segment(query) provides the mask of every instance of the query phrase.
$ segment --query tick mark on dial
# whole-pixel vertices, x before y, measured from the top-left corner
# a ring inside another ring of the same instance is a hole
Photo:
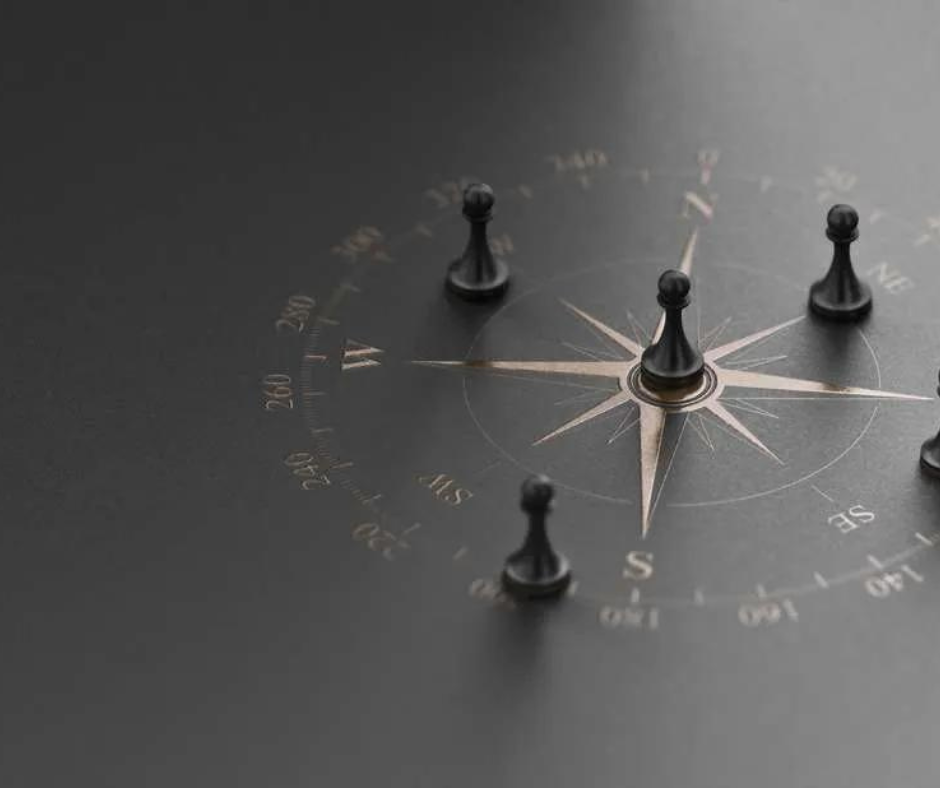
[[[825,493],[816,486],[811,484],[811,488],[823,498],[831,503],[835,503],[835,501],[832,497]]]
[[[928,547],[932,547],[936,546],[937,542],[937,537],[931,538],[926,536],[920,532],[915,532],[915,537],[923,544]]]

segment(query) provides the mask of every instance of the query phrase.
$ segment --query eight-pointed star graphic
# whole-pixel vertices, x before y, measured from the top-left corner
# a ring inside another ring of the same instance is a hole
[[[643,349],[640,343],[570,303],[561,301],[565,308],[618,347],[623,358],[582,360],[507,360],[415,361],[424,366],[495,372],[518,372],[539,375],[583,377],[618,381],[618,389],[603,401],[537,439],[533,445],[542,445],[618,409],[633,404],[638,410],[640,454],[641,534],[645,539],[651,525],[654,503],[653,495],[663,465],[661,458],[665,428],[669,416],[703,408],[774,462],[784,464],[762,441],[735,416],[722,400],[725,394],[736,389],[762,390],[833,397],[893,400],[925,400],[929,398],[886,391],[838,385],[825,382],[770,374],[720,363],[729,356],[763,341],[801,321],[801,316],[705,351],[704,357],[713,385],[699,398],[672,400],[645,396],[630,381],[636,377]],[[694,246],[694,232],[686,247],[686,255]],[[651,341],[655,341],[662,329],[661,321]]]

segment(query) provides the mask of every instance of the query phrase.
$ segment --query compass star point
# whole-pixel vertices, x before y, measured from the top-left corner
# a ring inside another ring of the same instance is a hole
[[[577,427],[587,423],[606,414],[627,403],[632,402],[632,397],[628,393],[620,391],[602,402],[562,425],[553,431],[534,442],[533,447],[539,446]]]
[[[619,380],[625,370],[629,366],[629,362],[588,360],[556,361],[491,360],[474,359],[462,361],[412,361],[413,364],[425,366],[459,368],[492,371],[518,372],[607,378]]]
[[[620,332],[567,301],[563,299],[558,299],[562,305],[593,328],[635,357],[639,357],[643,350],[640,345]]]
[[[654,505],[653,495],[658,474],[667,414],[666,410],[642,401],[639,405],[640,441],[641,522],[641,538],[645,539],[650,529]]]
[[[914,401],[928,401],[931,398],[882,390],[842,386],[825,382],[770,374],[751,370],[734,370],[722,367],[719,376],[726,387],[745,388],[797,393],[811,393],[834,397],[849,397]]]
[[[782,467],[785,463],[752,432],[727,408],[717,399],[705,405],[706,410],[721,421],[728,427]]]
[[[704,355],[706,362],[714,363],[725,357],[745,348],[756,344],[804,320],[806,315],[802,315],[795,318],[736,340],[706,351]]]

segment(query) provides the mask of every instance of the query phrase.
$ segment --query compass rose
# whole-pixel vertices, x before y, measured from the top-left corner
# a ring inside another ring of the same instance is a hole
[[[733,367],[726,360],[735,353],[756,345],[802,321],[804,317],[800,316],[704,351],[705,370],[701,380],[688,388],[670,391],[652,390],[645,385],[640,371],[644,345],[566,300],[561,300],[561,306],[612,342],[621,358],[584,360],[497,360],[487,359],[414,361],[418,365],[498,373],[516,372],[550,376],[568,376],[616,381],[617,388],[609,397],[535,440],[533,446],[543,445],[621,408],[636,407],[638,414],[640,458],[641,512],[641,535],[645,538],[651,527],[654,505],[654,493],[664,464],[662,460],[663,439],[668,418],[684,417],[692,411],[705,410],[756,449],[770,461],[783,465],[783,461],[733,414],[724,401],[735,399],[735,390],[761,390],[800,395],[817,395],[828,398],[923,401],[926,397],[836,384]],[[681,269],[689,271],[697,237],[697,227],[691,234],[683,251]],[[662,318],[649,344],[656,342],[663,331]]]

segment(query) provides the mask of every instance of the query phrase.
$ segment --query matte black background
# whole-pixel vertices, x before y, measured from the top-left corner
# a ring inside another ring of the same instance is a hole
[[[891,204],[921,216],[938,209],[940,105],[940,11],[932,2],[661,2],[194,4],[9,4],[3,8],[0,227],[3,369],[0,601],[2,607],[0,781],[5,786],[504,786],[929,786],[937,783],[936,595],[914,596],[874,630],[865,620],[843,620],[837,632],[803,627],[792,639],[754,639],[740,651],[710,639],[706,628],[628,648],[615,639],[577,647],[578,625],[550,632],[492,618],[467,620],[423,595],[376,593],[341,575],[279,495],[252,402],[271,310],[309,270],[311,255],[369,216],[406,223],[399,196],[419,194],[438,173],[503,171],[518,159],[586,144],[636,152],[636,161],[672,167],[704,144],[718,144],[744,172],[810,175],[826,162],[853,163]],[[324,288],[337,272],[324,265]]]

